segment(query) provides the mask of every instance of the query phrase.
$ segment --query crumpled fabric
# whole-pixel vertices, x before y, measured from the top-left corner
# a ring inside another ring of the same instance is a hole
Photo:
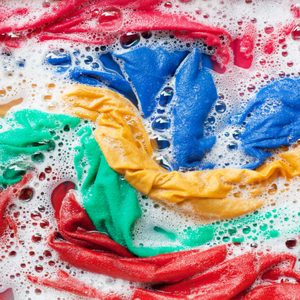
[[[6,124],[10,126],[10,129],[6,131],[0,132],[0,187],[13,184],[21,180],[23,176],[26,172],[33,164],[31,159],[31,155],[47,151],[52,151],[55,147],[55,130],[62,129],[67,125],[69,128],[73,128],[78,125],[80,121],[76,118],[65,115],[53,114],[49,114],[36,110],[24,110],[16,112],[5,119]]]
[[[225,245],[206,250],[193,250],[168,254],[163,254],[147,258],[140,258],[134,257],[128,253],[121,254],[122,246],[118,244],[115,251],[113,246],[109,250],[105,241],[102,247],[102,240],[109,240],[109,237],[102,235],[104,234],[94,232],[93,226],[84,210],[76,200],[74,193],[71,191],[63,198],[61,203],[56,201],[54,207],[56,211],[59,210],[59,214],[56,213],[59,233],[66,240],[58,239],[55,233],[50,235],[48,240],[49,246],[58,252],[60,258],[75,266],[89,271],[108,275],[114,277],[137,282],[151,283],[178,282],[185,278],[208,269],[224,260],[226,255],[226,247]]]
[[[64,99],[71,104],[70,110],[78,117],[88,119],[96,123],[95,137],[103,152],[109,165],[139,191],[153,199],[181,205],[185,204],[192,208],[195,215],[207,218],[232,218],[252,211],[259,208],[264,201],[254,196],[262,191],[259,184],[266,185],[279,176],[290,178],[300,175],[300,147],[279,154],[277,159],[262,166],[255,171],[244,169],[227,169],[187,172],[169,172],[159,166],[152,157],[153,149],[150,140],[137,110],[126,98],[110,90],[85,86],[78,86],[72,91],[64,95]],[[237,197],[228,197],[230,192],[240,184],[251,185],[252,199],[244,199]]]
[[[10,287],[9,289],[7,289],[3,291],[0,292],[0,299],[3,300],[10,300],[14,299],[13,291]]]
[[[28,174],[23,177],[21,181],[7,188],[2,191],[0,189],[0,238],[6,229],[10,222],[9,218],[6,215],[6,210],[12,199],[12,198],[16,197],[17,193],[19,192],[21,188],[25,186],[31,178],[31,174]]]
[[[226,228],[223,222],[208,224],[203,224],[195,227],[182,230],[171,230],[154,223],[149,225],[148,231],[155,240],[163,241],[164,247],[139,246],[133,242],[132,232],[137,221],[141,215],[141,209],[136,194],[131,186],[109,167],[95,139],[90,124],[74,126],[75,135],[79,143],[75,150],[74,165],[77,173],[78,187],[85,209],[94,225],[100,232],[108,234],[113,239],[120,244],[127,247],[131,252],[139,256],[148,256],[191,248],[212,241],[219,243],[231,241],[240,243],[245,240],[268,239],[280,235],[295,234],[300,231],[297,223],[291,220],[288,226],[280,227],[271,225],[265,215],[278,214],[278,220],[283,220],[284,214],[270,210],[266,211],[259,211],[253,214],[230,220]],[[46,133],[34,142],[38,145],[46,145],[49,129],[54,142],[56,139],[55,134],[47,125],[46,120],[65,120],[55,131],[59,130],[62,138],[64,134],[63,128],[69,124],[78,124],[78,119],[61,115],[47,114],[37,111],[22,110],[18,112],[17,119],[14,115],[7,115],[4,121],[9,120],[22,119],[22,124],[32,123],[44,125],[38,126],[31,126],[31,135],[25,135],[30,143],[37,132]],[[27,153],[27,147],[22,147],[16,142],[15,147],[22,152],[17,151],[8,164],[3,161],[4,171],[10,170],[14,182],[20,180],[25,172],[33,166],[32,155],[39,155],[48,151],[52,151],[53,147],[42,149],[37,147]],[[263,224],[265,229],[241,236],[238,228],[246,228],[254,223]],[[15,130],[6,130],[7,140],[14,140]],[[7,149],[7,144],[0,144],[0,152],[4,153]],[[217,236],[222,237],[220,241],[215,240]],[[21,169],[12,168],[9,166],[17,166]],[[14,124],[21,129],[20,124]],[[11,120],[9,125],[14,126]],[[35,118],[42,118],[42,121]],[[48,126],[53,127],[53,123]]]
[[[300,137],[300,78],[284,78],[273,82],[262,88],[257,94],[252,102],[248,105],[239,118],[238,124],[246,124],[243,132],[240,138],[242,143],[243,148],[246,154],[256,159],[246,166],[248,168],[255,168],[262,164],[266,159],[272,155],[272,150],[284,146],[289,146],[296,142]]]
[[[102,240],[109,238],[93,231],[93,227],[85,211],[76,200],[74,191],[65,190],[56,201],[52,201],[61,238],[54,234],[50,235],[48,242],[51,247],[58,252],[60,258],[72,265],[86,270],[132,281],[152,283],[148,289],[142,288],[135,289],[131,299],[187,299],[198,297],[202,299],[231,299],[237,296],[248,298],[248,290],[258,278],[273,283],[273,287],[266,290],[261,290],[261,286],[249,292],[249,295],[258,293],[268,295],[276,293],[278,289],[274,281],[282,276],[286,276],[300,282],[300,274],[295,271],[296,257],[292,255],[283,253],[276,253],[259,254],[251,252],[226,260],[226,245],[215,247],[206,250],[196,250],[160,255],[149,258],[137,258],[126,254],[122,256],[112,248],[108,250],[106,241],[102,250]],[[62,279],[61,283],[58,281],[34,277],[29,279],[36,283],[79,294],[79,290],[74,287],[72,277],[66,274],[58,274]],[[287,287],[291,291],[297,291],[299,284]],[[88,292],[99,296],[99,292],[87,287]],[[107,295],[107,299],[119,295]],[[70,282],[72,286],[66,286],[65,282]],[[106,295],[101,295],[105,300]],[[161,285],[152,285],[157,283]]]
[[[296,300],[299,298],[300,292],[300,284],[284,283],[274,283],[272,284],[260,285],[256,287],[247,294],[246,296],[238,298],[238,299],[245,300],[253,300],[270,299],[291,300]]]
[[[190,52],[184,51],[175,51],[171,52],[161,48],[153,49],[142,47],[137,49],[120,54],[113,54],[113,56],[119,58],[123,62],[126,75],[130,78],[139,98],[142,113],[145,118],[149,118],[156,110],[163,109],[158,104],[158,92],[161,91],[167,82],[175,81],[174,92],[174,100],[170,102],[171,110],[171,114],[157,116],[158,121],[163,117],[164,127],[172,127],[172,134],[171,143],[173,147],[171,166],[173,170],[192,168],[200,168],[202,159],[205,153],[211,149],[215,142],[215,137],[212,136],[204,138],[204,123],[209,113],[218,97],[213,79],[208,68],[211,67],[210,57],[202,53],[196,48]]]
[[[57,138],[56,131],[68,130],[75,130],[80,144],[75,148],[74,165],[76,171],[81,197],[85,208],[97,230],[108,235],[118,243],[126,247],[133,253],[139,256],[151,256],[199,246],[212,240],[214,236],[214,229],[212,225],[204,225],[197,228],[174,231],[167,230],[153,223],[149,228],[157,240],[163,241],[165,246],[161,247],[156,246],[148,247],[134,244],[132,232],[136,222],[142,215],[137,193],[129,184],[110,168],[93,135],[93,130],[89,124],[78,127],[80,119],[65,115],[45,113],[37,110],[22,110],[6,117],[5,121],[10,124],[11,129],[0,133],[0,137],[5,137],[0,142],[0,151],[2,160],[3,178],[2,185],[9,185],[22,179],[23,175],[34,166],[32,156],[54,150]],[[19,139],[13,138],[21,132],[23,137]],[[13,148],[7,144],[13,143]]]
[[[41,41],[58,39],[91,44],[104,45],[114,43],[122,33],[164,30],[171,31],[180,38],[202,39],[208,45],[216,48],[215,54],[219,63],[227,65],[229,61],[229,44],[224,45],[221,35],[226,37],[230,43],[232,37],[225,29],[209,26],[190,20],[183,15],[163,13],[157,9],[161,1],[155,0],[139,1],[109,0],[105,1],[101,0],[96,0],[91,3],[87,0],[61,0],[58,6],[53,6],[41,8],[33,7],[30,4],[17,6],[15,9],[11,9],[11,5],[7,5],[6,3],[0,4],[0,42],[10,47],[19,47],[23,41],[36,36]],[[111,22],[103,22],[101,15],[112,8],[119,13],[119,19]],[[126,14],[122,14],[121,9],[126,9]]]
[[[216,88],[211,74],[209,68],[211,64],[210,58],[202,53],[198,49],[194,49],[186,58],[176,71],[175,77],[175,85],[176,97],[174,106],[171,112],[173,122],[172,139],[172,144],[174,149],[172,166],[174,170],[185,169],[200,169],[202,158],[213,146],[216,140],[215,136],[204,137],[204,124],[210,112],[218,97]]]
[[[165,167],[175,170],[211,168],[213,164],[201,164],[202,158],[214,145],[216,137],[210,136],[204,137],[204,123],[217,98],[217,92],[212,78],[210,74],[211,63],[210,58],[202,53],[196,47],[192,52],[184,51],[175,51],[171,52],[161,47],[155,48],[142,47],[129,50],[120,54],[108,52],[99,56],[103,70],[99,71],[95,69],[89,70],[77,67],[70,69],[69,75],[72,80],[85,84],[110,87],[119,92],[139,107],[144,117],[153,119],[153,123],[158,122],[163,122],[162,129],[157,128],[158,132],[171,127],[172,139],[162,141],[162,148],[172,146],[172,159]],[[242,147],[247,155],[252,157],[251,162],[242,168],[256,169],[272,154],[271,150],[283,146],[289,146],[299,139],[298,127],[299,119],[297,112],[299,99],[299,78],[284,78],[267,85],[260,90],[255,98],[242,113],[234,123],[241,126],[242,133],[240,137]],[[159,97],[166,84],[171,82],[174,80],[174,95],[169,97],[171,102],[161,105]],[[122,69],[118,64],[117,58],[122,61]],[[163,111],[166,107],[170,110],[167,114]],[[130,78],[130,85],[126,78]],[[139,106],[136,99],[139,98]],[[118,80],[114,79],[116,75]],[[56,60],[52,64],[56,64]]]
[[[79,67],[75,67],[70,73],[70,79],[80,83],[85,84],[97,86],[104,86],[103,82],[105,82],[105,85],[120,92],[130,99],[135,103],[137,103],[136,98],[130,87],[129,83],[119,74],[114,72],[113,70],[109,70],[109,72],[105,71],[86,70]]]
[[[166,230],[154,224],[151,227],[152,234],[155,233],[157,239],[163,242],[165,246],[154,246],[150,247],[134,245],[132,233],[136,221],[143,215],[138,200],[138,196],[136,190],[130,185],[118,174],[110,168],[93,135],[90,127],[84,127],[77,133],[80,140],[80,146],[76,147],[77,154],[74,159],[74,164],[76,171],[84,207],[90,218],[98,231],[106,233],[118,243],[127,247],[133,253],[139,256],[151,256],[163,253],[172,252],[201,245],[213,239],[214,233],[213,225],[204,225],[194,229],[187,229],[183,231],[174,231]]]
[[[287,268],[292,272],[289,278],[293,278],[299,282],[299,274],[292,270],[295,266],[296,258],[291,255],[282,253],[278,254],[269,253],[259,256],[255,253],[250,252],[231,259],[226,260],[207,271],[177,283],[160,287],[158,290],[137,289],[133,295],[132,299],[166,300],[175,299],[193,299],[216,300],[220,299],[224,300],[237,299],[252,299],[251,296],[256,294],[258,288],[248,291],[252,285],[260,276],[264,276],[267,282],[271,282],[267,277],[270,268],[285,272]],[[282,284],[281,290],[275,285],[267,290],[259,290],[260,296],[275,295],[278,290],[278,296],[282,293],[286,283],[280,283],[279,286]],[[298,291],[300,284],[297,283],[287,288],[292,292]],[[283,263],[286,263],[287,267],[279,266]],[[296,299],[291,297],[286,299]]]
[[[46,277],[43,278],[32,275],[27,275],[27,279],[34,284],[37,284],[63,291],[68,292],[74,295],[80,296],[85,298],[87,297],[92,299],[107,300],[122,300],[122,297],[113,293],[107,294],[109,293],[104,293],[86,284],[82,281],[78,279],[66,272],[62,270],[58,270],[56,278],[54,279]],[[1,300],[11,300],[14,298],[3,299],[0,297]]]
[[[173,77],[178,67],[188,54],[187,51],[169,51],[161,47],[155,48],[145,47],[141,47],[136,49],[119,54],[112,53],[112,56],[120,59],[123,63],[126,74],[131,81],[135,89],[139,99],[142,113],[145,118],[149,117],[153,114],[154,110],[157,105],[156,97],[158,93],[171,77]]]
[[[197,48],[190,51],[171,51],[161,46],[157,47],[149,47],[144,46],[120,53],[110,52],[99,55],[99,59],[94,60],[98,67],[69,67],[68,75],[70,79],[80,83],[94,86],[109,87],[131,100],[134,105],[139,107],[144,118],[152,119],[152,128],[159,134],[165,132],[165,129],[170,129],[172,138],[163,141],[172,145],[172,158],[168,165],[173,170],[192,169],[198,169],[212,166],[201,164],[202,157],[213,147],[216,139],[214,136],[204,137],[204,125],[207,117],[218,97],[217,92],[211,73],[211,59]],[[47,58],[48,63],[57,67],[57,71],[65,71],[66,61],[70,60],[70,54],[61,53],[54,56],[50,54]],[[174,87],[169,87],[174,95],[163,97],[164,90],[174,80]],[[165,109],[170,110],[167,114]]]

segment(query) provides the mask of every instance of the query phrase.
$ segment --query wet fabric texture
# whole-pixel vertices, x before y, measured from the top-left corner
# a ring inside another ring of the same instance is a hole
[[[158,138],[157,147],[161,149],[172,149],[171,158],[164,166],[170,170],[206,169],[214,167],[213,162],[204,164],[202,160],[206,153],[212,149],[216,140],[215,136],[204,136],[207,118],[218,98],[212,75],[210,57],[202,53],[196,48],[191,51],[175,51],[171,52],[162,47],[150,48],[144,46],[139,48],[129,50],[119,54],[108,52],[99,56],[98,66],[91,69],[80,67],[72,67],[69,61],[69,77],[76,82],[96,86],[109,87],[122,94],[140,109],[142,116],[151,120],[152,128],[156,134],[164,136],[162,139]],[[249,169],[255,169],[264,163],[266,159],[272,155],[272,150],[284,146],[289,146],[299,140],[299,109],[300,97],[299,92],[300,78],[284,78],[273,82],[261,88],[255,97],[241,114],[232,118],[233,124],[241,126],[242,133],[239,138],[243,151],[251,158],[251,162],[241,167]],[[48,62],[63,69],[70,55],[64,54],[60,57],[48,56]],[[167,131],[169,138],[165,138]]]
[[[44,113],[37,110],[23,110],[10,115],[6,118],[12,129],[0,133],[3,138],[0,143],[1,163],[3,175],[1,179],[2,187],[20,181],[24,174],[43,158],[44,154],[54,150],[57,142],[64,131],[75,130],[80,145],[75,147],[74,166],[77,175],[78,187],[84,207],[97,230],[108,235],[116,242],[126,247],[133,253],[139,256],[148,256],[177,251],[198,246],[212,240],[214,235],[212,225],[206,225],[193,229],[173,231],[164,229],[156,224],[150,224],[149,229],[153,238],[164,242],[165,247],[134,245],[133,231],[135,224],[142,214],[137,191],[115,172],[109,166],[95,139],[90,125],[80,125],[80,119],[65,115]],[[22,133],[22,139],[15,140],[14,135]],[[6,204],[8,198],[3,196],[0,202]]]
[[[152,157],[153,149],[149,138],[137,109],[124,97],[110,90],[85,86],[79,86],[64,96],[65,100],[71,104],[70,110],[78,117],[90,120],[96,123],[95,137],[103,152],[109,165],[126,179],[137,190],[155,200],[165,201],[169,203],[175,203],[181,206],[188,205],[192,210],[194,215],[204,218],[233,218],[252,211],[260,207],[263,203],[263,199],[255,198],[258,194],[262,193],[265,185],[270,184],[276,177],[281,176],[291,178],[300,175],[299,147],[279,154],[278,159],[264,165],[255,171],[243,169],[224,169],[204,171],[177,172],[175,171],[169,172],[159,166]],[[251,186],[250,191],[251,198],[246,200],[240,197],[228,197],[231,191],[241,184]]]
[[[232,297],[245,295],[247,299],[251,299],[250,295],[267,295],[282,294],[277,284],[270,286],[264,291],[266,287],[258,286],[249,292],[249,289],[258,278],[269,283],[283,276],[299,281],[300,274],[295,271],[296,256],[280,253],[270,253],[258,255],[254,252],[249,252],[234,258],[227,257],[227,249],[226,245],[213,247],[206,250],[195,250],[159,255],[149,258],[138,258],[124,252],[124,248],[117,244],[112,247],[112,243],[107,236],[93,231],[93,227],[85,212],[76,200],[73,192],[69,192],[58,201],[53,202],[59,232],[63,238],[57,239],[57,233],[51,234],[48,240],[49,246],[56,251],[61,259],[76,267],[93,272],[136,282],[149,283],[148,288],[133,288],[132,299],[188,299],[198,297],[205,299],[231,299]],[[67,274],[59,272],[58,279],[40,278],[36,276],[29,275],[29,281],[71,292],[78,295],[82,295],[77,287],[84,284]],[[85,285],[88,294],[99,295],[104,299],[119,299],[117,294],[102,294],[96,290]],[[286,287],[291,294],[299,291],[299,284],[290,284],[283,283],[282,288]]]
[[[154,224],[150,226],[151,235],[154,235],[156,240],[164,241],[165,246],[151,246],[135,245],[133,238],[133,231],[136,221],[143,215],[138,200],[138,195],[135,189],[130,185],[118,174],[110,168],[93,135],[90,127],[84,127],[78,133],[80,140],[80,145],[75,149],[77,153],[75,157],[74,162],[79,182],[79,185],[84,207],[96,228],[100,232],[107,233],[113,240],[126,247],[133,253],[139,256],[151,256],[163,253],[172,252],[201,245],[209,241],[213,238],[213,227],[209,225],[199,226],[199,228],[182,231],[175,231],[167,230]]]
[[[289,146],[296,142],[300,137],[300,78],[284,78],[273,82],[263,87],[257,94],[255,98],[246,108],[240,116],[238,124],[245,123],[245,129],[241,136],[243,148],[246,154],[255,158],[254,162],[245,167],[255,168],[262,164],[266,159],[272,155],[272,150],[284,146]]]
[[[56,146],[55,142],[57,139],[56,130],[62,130],[66,126],[69,128],[73,128],[79,124],[80,120],[71,116],[45,113],[37,110],[21,110],[5,118],[6,123],[9,127],[9,130],[0,132],[0,186],[10,185],[19,182],[28,169],[33,166],[33,162],[43,157],[43,154],[39,155],[39,153],[53,150]]]
[[[144,118],[151,119],[152,129],[158,134],[162,134],[169,130],[173,131],[169,139],[158,142],[158,148],[168,148],[171,144],[173,147],[172,158],[168,165],[172,170],[187,169],[193,168],[198,169],[212,167],[212,165],[205,165],[201,163],[203,157],[213,146],[215,142],[215,136],[204,137],[204,125],[207,117],[218,97],[217,92],[211,73],[211,59],[197,48],[191,51],[171,51],[162,47],[152,48],[145,46],[125,51],[120,54],[112,52],[101,54],[96,62],[97,66],[91,68],[71,67],[70,54],[49,54],[46,61],[56,67],[58,72],[65,71],[66,64],[69,65],[68,77],[77,82],[94,86],[109,87],[120,93],[132,101],[134,105],[139,107]]]

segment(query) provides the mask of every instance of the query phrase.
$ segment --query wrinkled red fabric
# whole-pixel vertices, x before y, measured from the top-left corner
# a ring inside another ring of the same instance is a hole
[[[270,253],[266,254],[248,253],[225,261],[226,255],[226,245],[218,246],[205,251],[195,250],[167,254],[146,258],[138,258],[129,253],[125,248],[110,240],[109,236],[96,232],[84,210],[75,198],[74,184],[69,182],[57,187],[52,194],[51,200],[54,208],[60,234],[56,233],[52,234],[49,239],[49,245],[58,253],[60,258],[74,266],[85,270],[131,281],[153,284],[151,289],[139,288],[133,291],[132,299],[151,300],[168,300],[185,299],[220,300],[233,299],[238,300],[275,299],[287,291],[285,299],[291,300],[299,291],[299,284],[274,283],[281,275],[300,281],[300,274],[294,270],[296,259],[293,255],[282,253]],[[85,296],[107,300],[123,298],[118,295],[105,295],[93,288],[86,285],[62,271],[58,271],[58,279],[41,278],[29,276],[29,280],[35,283],[44,285],[80,295],[86,290]],[[249,291],[252,285],[259,278],[266,281],[266,285],[261,285]]]
[[[14,297],[13,292],[11,288],[9,288],[2,292],[0,292],[0,300],[14,300]]]
[[[161,290],[179,295],[187,295],[194,294],[205,299],[205,295],[209,295],[210,299],[230,299],[247,289],[253,284],[255,280],[271,268],[275,266],[275,270],[279,270],[278,272],[290,270],[291,277],[297,279],[299,275],[293,271],[296,260],[294,256],[289,254],[266,254],[259,256],[255,253],[246,253],[235,258],[225,261],[214,268],[204,273],[183,281],[177,284],[169,285]],[[276,265],[284,263],[284,266],[278,266]]]
[[[29,3],[25,6],[21,6],[12,10],[10,3],[10,0],[7,0],[0,3],[0,34],[9,33],[13,32],[14,33],[21,31],[34,30],[52,22],[58,22],[70,15],[73,16],[74,12],[78,10],[81,7],[91,7],[95,8],[95,5],[91,5],[90,1],[84,0],[69,0],[59,1],[56,5],[43,6],[41,1],[41,7],[33,6]],[[161,0],[147,0],[143,1],[135,0],[109,0],[103,1],[93,1],[97,3],[98,8],[100,3],[102,8],[114,6],[122,7],[130,5],[133,9],[145,9],[150,8],[158,4]],[[24,24],[22,18],[23,17],[29,19]]]
[[[282,283],[273,283],[275,284],[264,285],[266,286],[262,285],[258,286],[251,291],[244,297],[243,296],[242,300],[266,300],[270,299],[287,300],[298,300],[300,297],[300,284]]]
[[[75,198],[74,192],[69,192],[62,202],[60,209],[59,219],[57,220],[60,233],[65,240],[57,240],[57,234],[52,234],[48,240],[50,247],[57,251],[61,259],[77,267],[93,272],[132,281],[150,283],[176,282],[208,269],[224,260],[226,256],[226,246],[219,246],[205,251],[195,250],[166,254],[145,258],[132,257],[130,253],[120,254],[123,247],[112,241],[115,246],[108,246],[109,237],[99,232],[90,231],[91,227],[90,221],[84,210],[78,203]]]
[[[98,233],[84,210],[76,200],[73,192],[68,195],[64,200],[64,198],[68,191],[74,187],[74,185],[67,183],[62,183],[52,191],[51,200],[54,209],[59,231],[64,239],[76,245],[95,250],[112,252],[123,257],[133,257],[133,255],[124,247],[114,241],[106,235]]]
[[[247,69],[251,67],[253,60],[254,40],[253,36],[246,33],[243,37],[235,39],[231,44],[231,47],[233,51],[234,57],[234,64],[242,68],[243,68]]]
[[[57,271],[57,279],[41,278],[30,275],[27,276],[28,280],[35,284],[39,284],[59,290],[66,291],[79,296],[87,297],[95,299],[108,300],[119,300],[123,299],[120,296],[111,294],[105,294],[92,287],[73,277],[67,273],[61,270]]]
[[[29,182],[32,176],[29,174],[24,176],[22,180],[18,183],[7,188],[2,191],[0,191],[0,236],[2,235],[7,227],[12,221],[5,215],[7,206],[8,206],[12,198],[16,196],[17,192],[25,185]]]
[[[24,7],[21,3],[19,7],[15,9],[11,9],[10,5],[9,0],[7,0],[0,3],[0,34],[29,30],[29,29],[33,30],[39,28],[47,23],[52,22],[63,16],[67,16],[70,12],[80,5],[86,1],[84,0],[75,0],[59,1],[54,7],[44,8],[43,7],[35,8],[26,6]],[[23,18],[28,17],[29,21],[23,23]],[[37,19],[33,17],[37,14],[40,16]],[[43,13],[39,12],[43,10]]]
[[[158,300],[173,299],[192,299],[215,300],[228,300],[239,295],[251,287],[255,280],[266,272],[271,272],[270,268],[274,267],[281,276],[285,274],[292,278],[298,280],[300,275],[293,270],[296,261],[294,256],[287,254],[269,254],[258,256],[254,253],[248,253],[226,261],[218,265],[206,272],[184,280],[179,283],[161,287],[159,292],[150,290],[142,289],[136,290],[133,298],[138,298],[147,300],[154,299]],[[245,294],[246,299],[252,299]],[[282,266],[276,266],[281,263],[285,264]],[[235,299],[244,299],[240,297]]]
[[[17,15],[31,16],[37,13],[37,11],[30,12],[30,8],[22,7],[12,10],[7,8],[4,4],[0,5],[0,21],[0,41],[11,47],[18,47],[22,41],[33,36],[37,36],[40,41],[55,39],[61,39],[92,44],[108,44],[113,43],[120,34],[130,32],[139,32],[153,30],[164,30],[173,31],[179,38],[202,39],[210,46],[216,47],[216,55],[222,64],[227,64],[229,59],[229,53],[228,46],[223,45],[220,35],[226,36],[229,41],[231,40],[230,34],[225,30],[220,28],[209,26],[190,20],[184,16],[159,12],[156,6],[162,1],[156,0],[136,1],[122,0],[95,0],[92,5],[89,0],[61,0],[58,5],[51,6],[42,13],[38,19],[19,25],[21,20],[13,18]],[[111,26],[101,22],[101,14],[107,9],[113,9],[126,8],[126,13],[120,12],[122,20]]]

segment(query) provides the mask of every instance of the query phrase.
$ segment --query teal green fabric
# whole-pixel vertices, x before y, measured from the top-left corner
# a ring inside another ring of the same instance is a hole
[[[150,227],[153,246],[136,245],[132,232],[139,219],[143,220],[142,211],[138,199],[138,194],[126,181],[109,167],[94,137],[91,125],[74,117],[57,114],[50,114],[35,110],[21,110],[0,120],[0,187],[4,187],[19,181],[25,172],[39,162],[47,152],[51,154],[62,139],[67,143],[66,134],[71,134],[75,139],[67,144],[71,147],[76,144],[75,150],[74,163],[78,181],[78,190],[81,195],[84,207],[97,230],[108,235],[117,242],[127,247],[130,251],[138,256],[152,256],[158,254],[187,249],[206,244],[214,245],[231,242],[239,243],[245,241],[250,242],[282,236],[300,234],[300,212],[299,205],[293,204],[293,213],[289,208],[289,203],[281,202],[274,208],[262,209],[249,215],[230,220],[220,221],[211,224],[195,226],[191,228],[174,230],[168,230],[152,223]],[[154,245],[157,240],[164,247],[158,247]]]
[[[34,166],[36,156],[54,150],[58,139],[58,135],[63,135],[63,131],[73,129],[80,142],[76,149],[76,154],[74,158],[74,164],[77,174],[79,189],[83,202],[84,207],[98,231],[105,233],[117,242],[125,246],[133,253],[139,256],[149,256],[176,251],[201,245],[213,239],[213,226],[206,226],[179,232],[168,231],[160,227],[153,225],[153,232],[161,243],[168,246],[160,247],[151,247],[135,246],[133,241],[132,230],[137,220],[141,217],[142,213],[138,200],[137,192],[121,177],[109,167],[92,133],[92,128],[90,124],[86,124],[77,118],[58,114],[50,114],[35,110],[22,110],[8,116],[1,123],[8,125],[8,130],[0,132],[0,157],[1,169],[0,183],[2,187],[19,182],[27,170]]]
[[[76,148],[77,154],[75,157],[75,166],[78,176],[84,207],[98,231],[106,233],[117,242],[127,247],[133,253],[139,256],[149,256],[176,251],[204,244],[213,238],[213,227],[209,225],[198,228],[194,230],[190,229],[180,233],[167,231],[160,227],[153,226],[153,230],[156,234],[158,240],[163,244],[167,245],[173,242],[178,246],[151,247],[135,246],[132,236],[132,230],[137,220],[143,215],[138,200],[138,196],[136,190],[132,187],[120,176],[110,168],[105,158],[92,134],[92,130],[89,126],[81,129],[78,133],[81,137],[81,144]]]
[[[65,115],[57,114],[51,114],[36,110],[21,110],[1,120],[2,126],[8,126],[9,130],[0,132],[0,187],[13,184],[21,180],[27,169],[31,168],[34,164],[34,161],[38,158],[37,154],[53,150],[56,146],[56,140],[57,138],[56,131],[60,129],[62,130],[76,127],[80,123],[79,119]]]

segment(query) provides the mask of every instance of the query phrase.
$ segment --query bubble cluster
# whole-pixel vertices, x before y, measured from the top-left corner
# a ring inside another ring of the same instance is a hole
[[[226,28],[234,38],[240,37],[250,29],[255,41],[254,59],[250,69],[243,69],[234,65],[232,58],[225,74],[212,71],[218,93],[218,100],[207,118],[205,126],[205,135],[217,135],[217,142],[211,151],[204,157],[204,162],[213,162],[216,168],[238,167],[251,162],[251,158],[246,156],[242,149],[240,139],[242,128],[238,126],[226,126],[228,120],[242,111],[260,88],[276,79],[286,77],[299,76],[300,63],[299,58],[299,26],[295,24],[290,35],[282,33],[283,25],[293,23],[295,16],[289,11],[293,1],[225,1],[212,0],[208,1],[164,1],[160,7],[162,11],[180,13],[200,22]],[[16,299],[71,299],[69,294],[31,284],[25,277],[29,274],[54,278],[58,269],[62,269],[86,283],[103,291],[112,291],[129,294],[134,285],[124,281],[82,271],[59,260],[56,253],[47,246],[46,239],[49,233],[56,229],[50,198],[51,191],[62,182],[71,181],[77,184],[73,160],[75,154],[73,148],[79,144],[74,130],[67,127],[56,133],[58,138],[52,151],[34,154],[30,159],[31,171],[34,175],[33,180],[19,192],[8,208],[8,215],[16,225],[16,233],[12,227],[8,229],[3,237],[5,243],[0,243],[1,252],[0,259],[0,291],[12,287]],[[99,68],[99,55],[110,51],[123,52],[147,45],[154,47],[165,46],[169,51],[180,50],[189,50],[197,46],[210,56],[215,51],[200,41],[179,40],[168,32],[156,32],[130,33],[121,36],[115,44],[91,46],[60,41],[40,43],[27,42],[19,49],[0,48],[0,115],[26,108],[32,108],[50,112],[69,112],[61,99],[61,95],[74,83],[67,77],[69,68],[76,66],[93,69]],[[229,255],[236,256],[250,249],[261,251],[284,251],[298,255],[300,240],[294,237],[299,235],[300,203],[299,199],[300,188],[298,178],[287,182],[280,178],[265,189],[264,193],[260,196],[266,203],[264,207],[253,214],[232,220],[213,221],[214,239],[205,246],[212,246],[223,243],[230,243]],[[153,226],[171,231],[181,231],[201,226],[205,220],[195,220],[186,212],[139,195],[139,201],[144,214],[134,227],[135,245],[161,246],[162,241],[153,239],[151,235]],[[157,102],[156,112],[149,120],[145,120],[146,129],[157,146],[155,157],[165,168],[169,169],[172,150],[172,124],[170,120],[171,103],[177,93],[171,80],[153,100]],[[98,17],[98,21],[109,30],[116,27],[124,15],[120,10],[113,8],[102,12],[94,12]],[[23,175],[26,170],[22,164],[10,165],[5,176]],[[231,195],[236,198],[247,194],[246,187],[241,187]],[[10,125],[0,119],[0,132],[8,130]],[[277,109],[276,105],[266,103],[266,113],[273,109]],[[54,1],[43,1],[43,7],[52,6]],[[18,5],[20,1],[10,1],[10,5]],[[51,62],[52,67],[43,63],[47,60]],[[19,16],[16,20],[20,21],[24,17]]]

